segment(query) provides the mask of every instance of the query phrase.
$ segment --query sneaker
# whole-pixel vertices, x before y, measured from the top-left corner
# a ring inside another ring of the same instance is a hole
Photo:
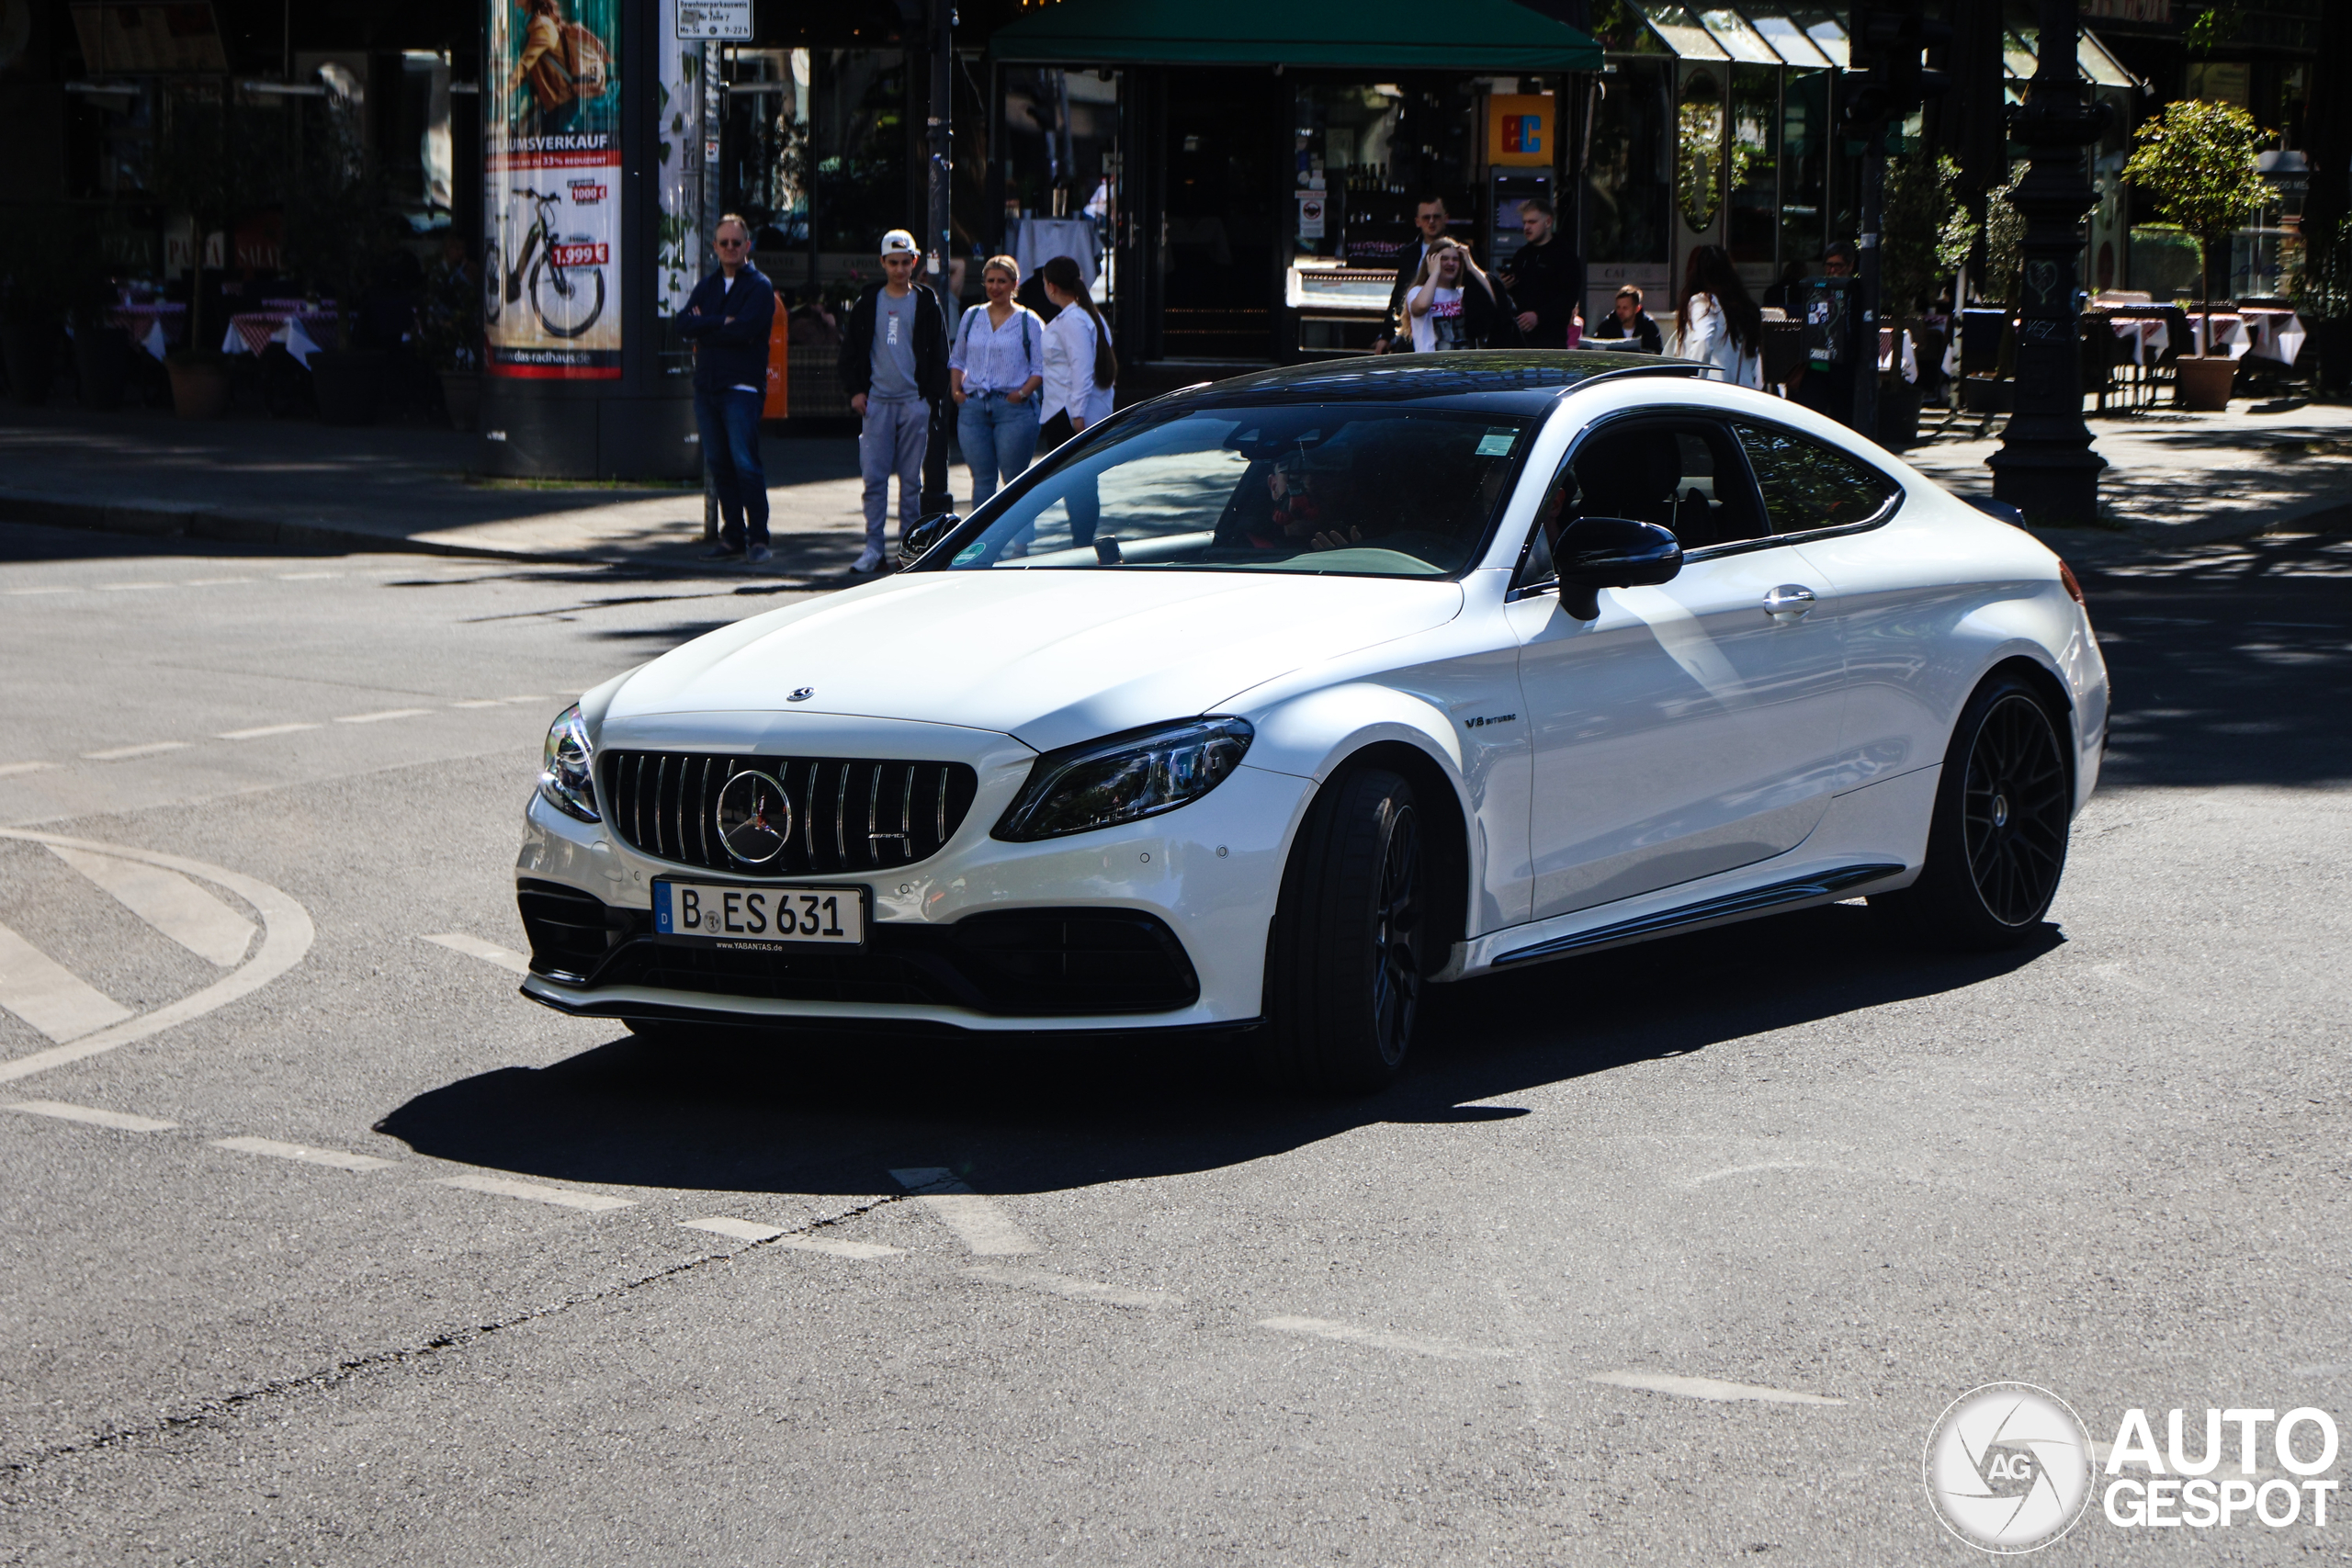
[[[878,570],[882,563],[881,553],[868,547],[857,558],[851,570],[854,574],[869,574]]]
[[[700,558],[707,560],[729,560],[741,558],[743,551],[721,544],[702,552]]]
[[[748,560],[753,564],[764,563],[772,559],[772,551],[769,547],[763,545],[753,545],[748,552]]]

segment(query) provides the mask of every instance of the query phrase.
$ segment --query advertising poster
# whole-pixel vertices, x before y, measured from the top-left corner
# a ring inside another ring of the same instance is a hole
[[[701,203],[702,44],[681,37],[680,0],[661,0],[657,174],[659,209],[655,251],[657,312],[666,317],[682,312],[703,268],[698,232]],[[681,359],[680,370],[690,368],[691,360]]]
[[[490,0],[485,82],[485,330],[488,374],[511,378],[610,379],[621,375],[620,113],[619,51],[620,0]]]

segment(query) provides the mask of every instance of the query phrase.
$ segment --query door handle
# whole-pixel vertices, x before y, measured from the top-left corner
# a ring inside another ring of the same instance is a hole
[[[1763,598],[1763,608],[1768,616],[1785,624],[1792,624],[1804,618],[1816,604],[1816,596],[1813,591],[1802,585],[1783,584],[1773,588]]]

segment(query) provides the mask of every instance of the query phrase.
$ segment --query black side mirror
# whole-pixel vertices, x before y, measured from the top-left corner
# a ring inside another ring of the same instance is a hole
[[[903,533],[899,551],[899,561],[902,569],[914,563],[954,531],[963,520],[954,513],[940,513],[922,518]]]
[[[1570,523],[1559,535],[1553,550],[1562,608],[1581,621],[1598,618],[1598,591],[1602,588],[1657,585],[1671,581],[1679,571],[1684,554],[1675,536],[1666,528],[1632,519],[1607,517],[1581,517]]]

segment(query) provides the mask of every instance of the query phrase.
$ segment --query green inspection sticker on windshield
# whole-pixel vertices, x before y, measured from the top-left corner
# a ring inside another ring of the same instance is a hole
[[[1475,455],[1480,457],[1508,457],[1513,448],[1519,431],[1509,428],[1490,428],[1475,448]]]

